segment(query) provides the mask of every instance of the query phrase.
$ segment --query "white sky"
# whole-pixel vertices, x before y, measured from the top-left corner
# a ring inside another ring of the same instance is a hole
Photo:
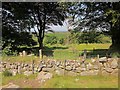
[[[61,32],[59,31],[63,32],[68,31],[67,26],[68,28],[68,24],[65,22],[64,21],[63,26],[58,25],[54,25],[50,26],[51,29],[49,30],[52,30],[56,32]],[[34,29],[32,27],[31,30],[32,31],[34,32]],[[37,29],[37,27],[35,26],[36,31]]]
[[[64,21],[63,26],[58,25],[58,26],[53,25],[51,26],[50,26],[53,31],[68,31],[67,26],[67,25]]]

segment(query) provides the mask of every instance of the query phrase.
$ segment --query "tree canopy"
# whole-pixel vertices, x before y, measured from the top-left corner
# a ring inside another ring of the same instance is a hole
[[[111,36],[112,40],[112,44],[115,45],[119,45],[120,43],[120,34],[119,36],[120,32],[120,7],[119,9],[120,2],[80,2],[75,3],[77,2],[70,4],[69,7],[69,14],[71,15],[69,15],[72,19],[69,20],[69,23],[74,26],[74,30],[73,28],[72,30],[80,31],[85,30],[83,31],[87,30],[87,31],[96,29],[103,32],[105,34],[107,34]]]
[[[38,39],[39,44],[39,48],[42,48],[43,46],[43,41],[45,30],[45,29],[49,28],[49,25],[53,24],[55,25],[60,24],[58,25],[62,25],[65,18],[65,14],[63,8],[58,4],[60,3],[54,2],[32,2],[34,3],[26,2],[23,3],[19,2],[13,2],[15,3],[5,2],[7,3],[3,3],[2,9],[3,17],[2,19],[3,25],[2,24],[3,30],[3,40],[7,40],[4,42],[8,42],[8,38],[14,38],[14,41],[12,40],[14,42],[16,38],[18,40],[17,44],[19,42],[18,38],[15,36],[19,36],[16,34],[20,34],[20,32],[31,32],[31,28],[33,28],[34,31],[33,31],[36,35]],[[31,37],[25,38],[27,37],[25,34],[24,38],[28,39]],[[12,37],[10,36],[8,35],[12,35]],[[35,28],[36,26],[37,28],[37,29]],[[28,40],[27,40],[28,42],[30,41]],[[21,40],[20,43],[22,43]],[[8,37],[5,36],[7,35]],[[6,31],[7,29],[7,33]],[[26,43],[26,40],[25,41]]]

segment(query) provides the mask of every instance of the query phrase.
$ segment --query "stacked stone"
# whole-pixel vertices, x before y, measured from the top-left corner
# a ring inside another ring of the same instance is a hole
[[[28,75],[39,72],[44,71],[42,72],[47,72],[54,73],[58,75],[68,75],[72,76],[81,75],[81,76],[88,75],[96,75],[100,74],[105,75],[109,75],[113,74],[117,75],[118,73],[118,58],[114,59],[116,58],[109,58],[103,57],[101,58],[95,59],[91,59],[91,62],[88,63],[87,61],[81,62],[83,61],[77,60],[67,60],[63,61],[49,60],[44,60],[39,63],[39,65],[34,63],[34,61],[32,64],[22,63],[15,62],[13,63],[1,61],[0,64],[0,72],[5,71],[5,69],[6,69],[12,72],[13,74],[14,75],[24,73],[22,74]]]

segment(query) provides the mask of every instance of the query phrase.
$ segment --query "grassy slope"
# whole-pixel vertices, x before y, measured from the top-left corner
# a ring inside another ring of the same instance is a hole
[[[32,75],[28,76],[27,76],[20,74],[20,75],[5,77],[3,75],[2,80],[2,85],[5,85],[11,82],[17,85],[18,85],[23,88],[118,88],[118,77],[116,76],[74,76],[76,77],[68,76],[56,76],[56,75],[51,79],[47,81],[42,85],[36,81],[37,74]]]
[[[55,77],[48,81],[43,85],[43,87],[48,88],[117,88],[118,86],[118,78],[115,76],[108,76],[110,77],[106,76],[78,76],[74,77],[68,76],[61,77],[63,76],[55,76]]]

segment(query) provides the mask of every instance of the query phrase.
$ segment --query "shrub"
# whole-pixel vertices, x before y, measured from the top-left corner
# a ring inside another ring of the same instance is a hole
[[[12,73],[10,71],[6,70],[4,72],[3,70],[3,75],[6,76],[12,76]]]
[[[58,40],[58,44],[64,44],[64,40],[65,39],[61,38]]]
[[[11,46],[9,46],[5,47],[2,51],[2,55],[4,56],[13,55],[17,55],[17,52],[12,50]]]
[[[57,40],[58,41],[56,36],[52,35],[53,36],[46,36],[46,38],[44,40],[44,44],[51,44],[49,45],[57,44]]]

